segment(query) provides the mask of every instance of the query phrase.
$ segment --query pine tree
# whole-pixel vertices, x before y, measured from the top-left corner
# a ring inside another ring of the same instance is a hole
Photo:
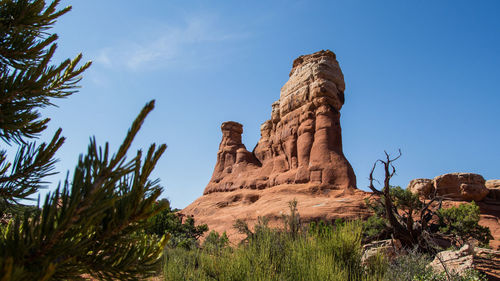
[[[80,66],[81,54],[56,65],[50,64],[56,48],[57,34],[50,34],[50,29],[58,18],[69,11],[71,6],[57,11],[58,0],[48,4],[40,0],[1,0],[0,8],[0,137],[6,145],[18,145],[18,153],[10,162],[5,151],[0,151],[0,217],[9,224],[0,226],[0,280],[80,280],[84,274],[107,280],[136,280],[155,273],[167,238],[144,234],[147,219],[169,206],[155,202],[163,190],[158,181],[149,179],[152,170],[166,148],[164,144],[157,146],[153,143],[145,155],[139,150],[133,158],[127,160],[126,156],[133,140],[149,112],[154,108],[154,100],[148,103],[136,118],[117,152],[112,154],[107,143],[102,147],[98,146],[95,139],[91,139],[86,155],[81,155],[71,178],[67,177],[54,192],[48,194],[39,210],[19,211],[23,200],[29,199],[48,183],[43,179],[54,173],[55,154],[64,142],[60,128],[49,143],[38,144],[29,141],[45,130],[49,119],[42,117],[38,109],[53,105],[53,100],[66,97],[76,92],[82,73],[91,65],[90,61]]]

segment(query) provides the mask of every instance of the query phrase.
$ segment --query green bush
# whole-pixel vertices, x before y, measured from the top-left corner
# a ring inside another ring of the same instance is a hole
[[[415,249],[416,250],[410,250],[407,255],[403,255],[398,257],[391,262],[388,266],[387,271],[385,277],[386,280],[397,281],[411,281],[418,276],[422,276],[428,274],[433,275],[433,271],[429,268],[427,266],[432,260],[431,256],[419,252]]]
[[[267,227],[265,221],[257,226],[248,241],[235,248],[225,247],[219,247],[217,252],[213,250],[213,244],[217,245],[226,239],[213,231],[207,238],[203,249],[188,250],[176,248],[166,250],[164,268],[163,272],[165,280],[261,280],[265,281],[280,280],[381,280],[382,274],[366,273],[361,266],[361,234],[362,228],[360,222],[347,222],[343,224],[327,226],[321,223],[327,231],[319,231],[301,232],[297,234]]]
[[[367,220],[362,223],[363,230],[363,234],[364,238],[373,239],[380,239],[385,238],[381,236],[383,236],[386,229],[387,221],[383,218],[376,215],[370,216]]]
[[[479,206],[474,202],[462,204],[457,207],[453,207],[445,209],[441,209],[436,212],[439,219],[439,230],[440,232],[454,236],[454,240],[459,247],[469,240],[474,239],[478,241],[481,246],[488,246],[489,240],[493,239],[489,228],[482,226],[478,224],[480,217],[480,211]]]
[[[193,248],[198,247],[198,238],[202,236],[208,229],[207,224],[196,226],[193,218],[187,217],[184,221],[178,214],[176,209],[172,210],[170,207],[170,203],[165,199],[159,201],[156,205],[167,205],[167,208],[163,210],[153,217],[148,220],[148,225],[145,231],[148,234],[155,234],[161,237],[165,234],[169,234],[170,238],[167,244],[170,247],[182,247],[190,249]]]
[[[477,240],[480,246],[484,247],[488,246],[489,240],[493,239],[489,228],[479,225],[480,213],[479,208],[475,202],[462,204],[457,207],[453,207],[444,209],[439,208],[436,210],[426,205],[419,199],[417,195],[398,186],[390,186],[389,191],[390,201],[392,205],[392,213],[393,218],[401,227],[394,227],[387,218],[385,194],[379,195],[381,197],[365,201],[367,205],[375,214],[363,223],[363,228],[364,242],[389,238],[392,236],[402,241],[403,245],[410,248],[417,246],[423,251],[430,252],[434,252],[444,250],[430,241],[428,237],[438,238],[447,241],[455,246],[460,247],[470,240]]]
[[[210,252],[215,254],[228,247],[229,245],[229,240],[225,231],[221,236],[218,232],[214,231],[211,231],[203,243],[202,247],[205,251]]]

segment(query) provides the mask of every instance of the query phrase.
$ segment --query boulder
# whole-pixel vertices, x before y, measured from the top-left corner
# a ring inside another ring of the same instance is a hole
[[[496,179],[497,180],[487,180],[485,183],[486,188],[490,191],[489,192],[487,196],[487,198],[497,201],[500,201],[500,180]]]
[[[461,275],[467,270],[474,269],[484,272],[490,280],[500,280],[500,251],[490,250],[492,249],[476,248],[470,245],[466,244],[461,249],[444,251],[437,254],[435,258],[428,266],[432,268],[437,272],[442,272],[446,270],[450,273],[455,273]]]
[[[451,250],[439,252],[429,266],[437,272],[442,272],[446,270],[450,273],[463,274],[467,270],[473,269],[473,247],[467,244],[458,250]]]
[[[438,176],[433,180],[437,194],[446,198],[454,199],[458,200],[475,201],[477,202],[483,200],[488,195],[489,191],[486,187],[484,178],[480,174],[466,173],[451,173]]]
[[[485,186],[489,189],[491,190],[492,189],[499,189],[500,191],[500,180],[498,179],[494,179],[496,180],[488,180],[485,182]]]
[[[363,252],[361,261],[363,265],[367,265],[371,263],[379,254],[383,255],[388,261],[392,261],[394,259],[399,255],[403,254],[404,250],[400,241],[396,239],[385,239],[387,240],[376,241],[363,245]]]
[[[422,178],[420,179],[415,179],[411,181],[407,187],[407,189],[413,193],[425,198],[428,198],[432,195],[434,191],[433,180],[431,179],[426,179]]]

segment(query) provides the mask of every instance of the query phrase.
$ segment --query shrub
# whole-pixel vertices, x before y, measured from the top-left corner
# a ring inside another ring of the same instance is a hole
[[[399,239],[404,246],[409,248],[418,247],[421,251],[433,253],[443,249],[434,241],[442,240],[452,242],[449,238],[451,234],[456,244],[462,244],[471,238],[477,239],[484,247],[492,237],[488,228],[479,225],[479,208],[473,203],[446,210],[441,210],[441,203],[443,198],[435,195],[427,202],[422,202],[416,194],[397,186],[390,186],[390,180],[397,173],[393,163],[402,155],[400,150],[399,155],[393,159],[386,151],[384,160],[376,160],[369,175],[370,182],[369,187],[375,195],[374,199],[366,201],[368,206],[374,211],[375,215],[385,220],[374,218],[369,223],[380,223],[385,221],[384,229],[377,234],[378,228],[373,232],[380,238],[384,233],[388,236]],[[382,191],[375,188],[373,175],[378,163],[381,163],[384,169],[385,175]],[[432,204],[439,201],[437,209]],[[434,222],[439,219],[438,225]]]
[[[261,219],[246,242],[233,249],[229,247],[220,247],[226,242],[225,237],[213,232],[208,236],[202,248],[189,251],[184,249],[166,249],[164,271],[165,280],[263,280],[267,281],[282,280],[378,280],[382,277],[379,273],[366,273],[361,266],[361,234],[362,228],[360,222],[347,222],[336,225],[330,225],[319,222],[322,227],[310,227],[308,232],[301,231],[297,234],[279,229],[274,229],[267,226],[266,219]],[[244,230],[250,229],[241,220],[239,226]],[[214,251],[214,245],[218,245],[219,251]]]
[[[212,253],[218,253],[229,246],[229,240],[225,231],[221,236],[218,232],[214,231],[211,231],[203,243],[202,248],[206,251]]]
[[[432,275],[433,273],[432,269],[428,268],[427,265],[433,260],[429,255],[421,253],[416,249],[412,250],[408,251],[408,254],[399,256],[390,263],[387,269],[385,277],[386,280],[397,281],[413,281],[416,276],[422,276],[428,274]]]
[[[376,215],[372,215],[374,216],[370,216],[367,220],[362,223],[363,231],[363,237],[368,240],[378,240],[387,238],[383,236],[386,234],[386,227],[387,221],[383,218]]]
[[[162,237],[165,234],[169,234],[170,238],[167,244],[170,247],[182,247],[190,249],[191,248],[198,247],[198,240],[208,229],[207,224],[196,226],[193,217],[187,217],[183,222],[183,218],[178,214],[178,210],[173,210],[170,208],[170,204],[167,199],[162,199],[154,206],[163,205],[167,205],[167,207],[156,215],[148,220],[148,225],[145,229],[146,233],[151,234],[155,234]]]
[[[454,236],[454,240],[459,248],[470,239],[475,239],[479,242],[481,246],[488,246],[489,240],[493,239],[489,228],[482,226],[478,224],[480,217],[480,211],[479,206],[474,202],[459,205],[458,207],[453,207],[445,209],[441,209],[436,212],[439,219],[439,231],[445,234],[449,234]]]

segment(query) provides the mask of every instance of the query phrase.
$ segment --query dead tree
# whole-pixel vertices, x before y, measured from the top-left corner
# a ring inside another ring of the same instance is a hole
[[[398,155],[392,158],[388,153],[384,151],[385,155],[385,159],[380,159],[375,162],[371,170],[369,177],[369,187],[372,191],[374,195],[378,197],[377,202],[383,206],[383,216],[386,221],[387,232],[393,237],[400,240],[402,244],[408,247],[413,247],[418,246],[421,250],[428,251],[433,251],[436,247],[432,241],[435,235],[429,228],[430,222],[435,214],[435,209],[430,208],[434,202],[439,201],[439,209],[441,204],[442,199],[434,194],[429,202],[423,203],[417,198],[412,202],[404,202],[407,208],[406,212],[401,206],[397,206],[395,203],[396,198],[391,193],[390,179],[397,173],[393,163],[401,157],[401,150],[398,150]],[[385,175],[382,190],[378,190],[374,185],[375,180],[373,174],[378,164],[382,164]]]

